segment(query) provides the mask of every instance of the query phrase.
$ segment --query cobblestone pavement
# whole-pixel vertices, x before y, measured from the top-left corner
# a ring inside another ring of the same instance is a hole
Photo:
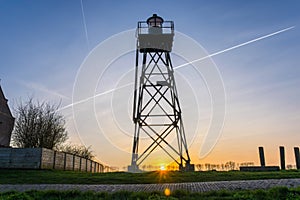
[[[278,186],[295,187],[300,187],[300,178],[295,179],[277,179],[261,180],[229,181],[207,182],[180,183],[153,184],[116,184],[112,185],[110,184],[90,185],[68,184],[28,184],[24,185],[18,184],[19,185],[7,184],[0,184],[0,192],[16,190],[14,191],[40,190],[69,190],[92,191],[101,191],[112,192],[124,190],[131,191],[163,191],[168,187],[171,191],[178,190],[186,190],[192,192],[201,192],[219,190],[225,189],[228,190],[253,189],[265,189]]]

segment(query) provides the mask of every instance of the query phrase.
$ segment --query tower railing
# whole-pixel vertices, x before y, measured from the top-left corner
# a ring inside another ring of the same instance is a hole
[[[162,25],[163,26],[157,27],[157,28],[162,30],[162,34],[174,34],[174,22],[172,21],[164,21]],[[137,35],[142,34],[149,34],[149,26],[146,21],[139,21],[138,24],[137,31]]]

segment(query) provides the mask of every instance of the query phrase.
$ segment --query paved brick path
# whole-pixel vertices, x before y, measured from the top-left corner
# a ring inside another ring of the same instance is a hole
[[[92,191],[101,191],[112,192],[124,190],[131,191],[164,191],[167,187],[172,191],[180,189],[187,190],[193,192],[201,192],[226,189],[227,190],[254,189],[265,189],[278,186],[295,187],[300,187],[300,178],[295,179],[280,179],[258,180],[236,181],[203,182],[185,183],[178,183],[156,184],[116,184],[112,185],[108,184],[94,185],[65,184],[43,184],[21,185],[15,185],[9,184],[5,185],[0,183],[0,192],[15,190],[17,191],[38,190],[69,190]]]

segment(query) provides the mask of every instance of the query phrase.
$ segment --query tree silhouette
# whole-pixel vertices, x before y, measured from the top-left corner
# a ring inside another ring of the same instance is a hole
[[[235,170],[235,166],[236,166],[235,162],[231,161],[229,161],[225,163],[225,168],[228,170]]]
[[[41,103],[34,103],[32,98],[28,98],[30,99],[24,103],[20,102],[16,109],[16,118],[15,125],[12,136],[12,141],[15,146],[23,148],[30,148],[41,147],[50,149],[57,148],[58,146],[66,141],[68,137],[65,128],[65,121],[63,116],[56,111],[58,107],[45,102]]]
[[[92,151],[90,146],[88,147],[83,146],[85,145],[68,144],[67,145],[63,145],[59,150],[64,152],[72,154],[88,159],[92,159],[96,156],[93,155],[93,151]]]

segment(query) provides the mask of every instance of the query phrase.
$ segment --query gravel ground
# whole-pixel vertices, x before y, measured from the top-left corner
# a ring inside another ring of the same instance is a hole
[[[61,190],[59,191],[68,190],[91,191],[95,191],[99,192],[103,191],[108,192],[122,191],[122,190],[138,192],[139,191],[163,191],[167,188],[172,191],[177,190],[186,190],[192,192],[199,192],[212,191],[223,190],[260,189],[264,189],[281,186],[292,187],[300,187],[300,178],[295,179],[279,179],[257,180],[233,181],[204,182],[182,183],[151,184],[113,184],[115,185],[108,184],[90,185],[70,184],[27,184],[23,185],[19,184],[0,184],[0,192],[11,191],[17,191],[40,190]]]

